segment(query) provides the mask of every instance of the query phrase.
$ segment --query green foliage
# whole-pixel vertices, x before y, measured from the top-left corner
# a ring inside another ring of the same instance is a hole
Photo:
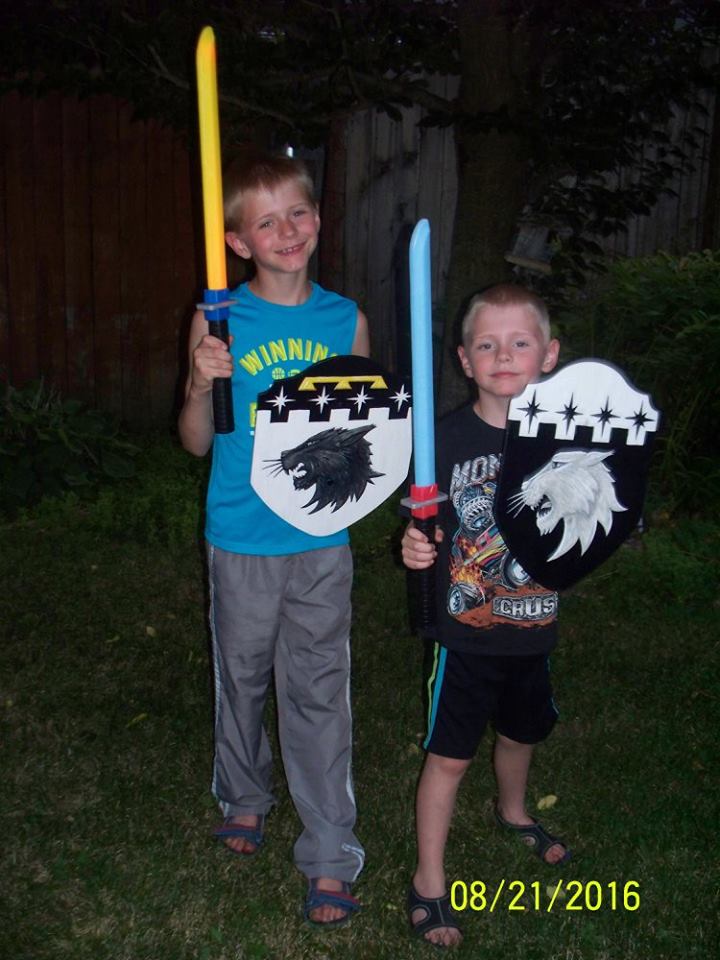
[[[533,164],[539,182],[530,201],[530,215],[549,227],[557,252],[552,262],[555,284],[581,283],[588,266],[596,264],[602,252],[595,240],[626,230],[629,217],[648,214],[679,171],[692,169],[701,151],[702,129],[688,124],[680,140],[670,132],[677,113],[691,108],[701,115],[704,109],[698,101],[699,91],[715,83],[704,52],[717,43],[717,23],[701,0],[668,0],[662,4],[645,2],[617,3],[613,0],[584,4],[539,0],[530,11],[535,37],[546,33],[538,137],[533,139]]]
[[[49,387],[41,380],[19,389],[7,383],[0,401],[0,512],[12,513],[20,507],[33,504],[47,496],[58,496],[70,490],[86,495],[96,490],[101,483],[133,477],[135,470],[133,459],[138,448],[122,436],[115,419],[104,413],[89,409],[77,400],[63,398],[55,388]]]
[[[202,537],[203,504],[210,460],[192,457],[183,450],[175,439],[166,435],[147,435],[136,439],[137,456],[131,481],[123,484],[107,484],[98,489],[92,499],[82,501],[74,490],[59,496],[48,496],[31,508],[20,512],[19,521],[49,529],[69,529],[81,520],[83,527],[99,538],[163,547],[190,547]]]
[[[613,264],[591,297],[559,316],[564,353],[573,356],[596,356],[617,363],[641,389],[650,393],[663,416],[656,476],[661,494],[669,500],[669,509],[695,510],[717,501],[720,470],[716,449],[716,425],[720,410],[720,395],[716,387],[720,376],[720,252],[706,251],[677,258],[663,253],[651,257],[622,260]]]
[[[249,138],[263,139],[262,124],[269,124],[278,143],[288,138],[321,144],[333,113],[374,105],[397,117],[397,105],[422,96],[426,86],[419,77],[420,65],[428,72],[443,71],[453,60],[454,38],[452,15],[433,0],[414,0],[410,2],[337,4],[331,0],[296,0],[292,3],[245,0],[240,4],[217,0],[175,0],[171,3],[140,4],[131,0],[68,0],[49,4],[46,0],[28,0],[24,4],[0,10],[0,50],[4,56],[0,70],[0,91],[16,88],[31,95],[57,89],[81,95],[110,92],[133,103],[139,117],[154,117],[182,129],[194,130],[196,121],[192,99],[194,50],[201,27],[212,25],[218,41],[218,74],[224,143]]]
[[[670,521],[659,525],[647,536],[639,541],[640,549],[626,549],[621,551],[616,562],[623,589],[636,596],[647,596],[648,586],[662,593],[663,603],[683,613],[681,617],[685,622],[691,614],[694,622],[711,617],[717,608],[717,586],[720,581],[720,528],[714,520],[684,519],[680,522]]]
[[[201,459],[188,455],[171,436],[154,437],[147,443],[139,461],[137,476],[132,484],[103,489],[95,502],[88,507],[88,518],[101,535],[121,540],[132,540],[137,543],[166,546],[192,545],[202,537],[204,495],[208,477],[209,459]]]

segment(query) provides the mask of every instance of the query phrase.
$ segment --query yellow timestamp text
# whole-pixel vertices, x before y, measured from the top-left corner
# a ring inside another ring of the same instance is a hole
[[[479,880],[467,881],[457,880],[452,883],[450,891],[451,907],[459,913],[469,909],[476,912],[502,910],[513,912],[550,912],[554,910],[569,912],[585,911],[596,912],[602,909],[631,912],[637,911],[640,906],[640,885],[638,881],[631,880],[623,882],[614,881],[602,882],[595,880],[584,881],[560,879],[551,884],[502,879],[495,884],[488,884]]]

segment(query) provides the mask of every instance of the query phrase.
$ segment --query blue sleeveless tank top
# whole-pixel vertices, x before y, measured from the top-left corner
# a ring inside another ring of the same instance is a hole
[[[206,537],[211,544],[230,552],[268,556],[288,554],[348,543],[346,529],[328,537],[314,537],[292,526],[272,512],[250,486],[256,396],[270,387],[274,381],[295,375],[310,365],[327,357],[351,353],[357,322],[357,307],[354,302],[313,284],[308,300],[297,307],[274,304],[256,297],[243,283],[230,294],[237,302],[230,307],[229,331],[233,338],[231,352],[234,362],[232,383],[235,429],[232,434],[216,435],[213,444],[212,466],[207,498]]]

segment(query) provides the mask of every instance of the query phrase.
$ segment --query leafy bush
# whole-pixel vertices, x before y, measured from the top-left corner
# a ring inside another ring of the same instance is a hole
[[[622,260],[613,264],[593,294],[560,315],[559,326],[565,356],[594,356],[614,362],[626,372],[639,388],[650,393],[662,416],[655,476],[657,489],[669,509],[695,510],[717,501],[720,467],[715,436],[720,406],[720,393],[717,388],[720,377],[720,252],[706,251],[677,257],[662,253],[651,257]]]
[[[209,468],[209,458],[198,459],[185,452],[170,434],[146,434],[135,438],[137,453],[134,476],[125,483],[106,484],[98,489],[93,497],[82,499],[73,490],[57,496],[46,496],[36,504],[18,511],[13,523],[19,527],[27,524],[40,526],[44,529],[60,529],[71,531],[81,525],[84,532],[102,539],[171,547],[195,545],[202,537],[204,498]]]
[[[633,548],[622,548],[615,557],[615,571],[626,598],[617,597],[618,610],[627,605],[627,596],[641,597],[651,610],[657,611],[659,601],[666,621],[674,607],[674,614],[680,617],[692,616],[694,624],[700,619],[717,618],[718,598],[718,585],[720,578],[720,526],[714,516],[707,519],[679,518],[654,525],[640,541],[636,541]]]
[[[202,539],[204,515],[204,500],[210,461],[208,457],[200,459],[187,453],[172,436],[164,435],[146,438],[138,464],[137,474],[132,483],[104,488],[87,512],[87,519],[99,534],[116,539],[129,539],[141,543],[173,547],[190,545]]]
[[[86,494],[94,491],[104,482],[132,477],[135,471],[134,460],[138,448],[121,435],[116,420],[109,415],[85,407],[80,401],[62,398],[59,391],[38,380],[18,389],[5,383],[0,406],[0,512],[13,513],[20,507],[29,506],[48,496],[58,496],[70,490]]]

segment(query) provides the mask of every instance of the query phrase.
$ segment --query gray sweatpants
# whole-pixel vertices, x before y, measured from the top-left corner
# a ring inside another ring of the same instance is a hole
[[[215,751],[212,789],[225,816],[268,813],[275,801],[270,789],[272,758],[262,718],[272,671],[274,670],[280,745],[289,791],[304,828],[294,847],[295,864],[308,878],[324,876],[352,882],[363,868],[364,852],[353,832],[356,816],[351,770],[350,643],[352,559],[349,547],[333,547],[291,555],[265,557],[234,554],[209,545],[210,618],[215,672]]]

